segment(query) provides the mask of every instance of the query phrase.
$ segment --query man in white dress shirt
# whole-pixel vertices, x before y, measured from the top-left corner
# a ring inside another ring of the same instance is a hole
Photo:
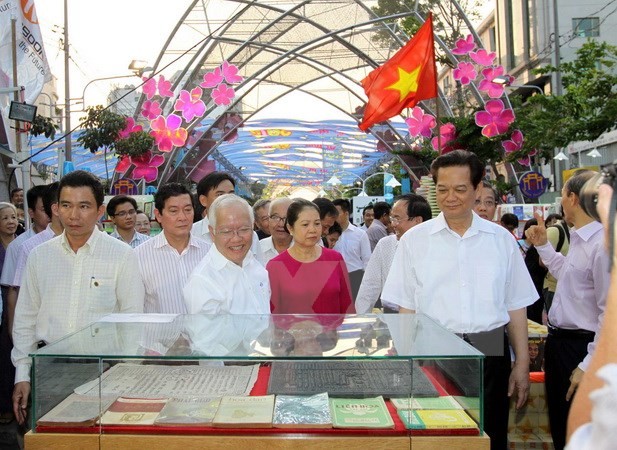
[[[374,210],[373,205],[374,204],[370,203],[368,205],[364,207],[362,215],[363,217],[363,222],[361,226],[359,228],[365,231],[367,231],[374,219]]]
[[[366,268],[371,256],[371,248],[368,236],[365,231],[361,230],[350,222],[351,204],[347,199],[340,198],[334,200],[333,203],[338,211],[337,221],[342,228],[342,232],[333,249],[337,251],[342,255],[348,268],[353,299],[355,300]]]
[[[110,235],[128,244],[133,248],[135,248],[148,240],[149,236],[136,232],[137,203],[134,198],[124,195],[118,195],[110,199],[107,205],[107,213],[114,225],[116,230]]]
[[[490,436],[492,450],[501,450],[507,447],[507,431],[509,404],[508,397],[516,394],[518,409],[526,403],[529,387],[529,356],[528,352],[526,307],[537,300],[537,293],[516,243],[506,229],[479,217],[472,211],[485,166],[474,153],[458,150],[439,156],[430,167],[436,186],[436,200],[442,212],[434,219],[413,227],[401,238],[382,295],[382,300],[400,305],[400,312],[416,312],[426,314],[451,331],[460,334],[486,354],[484,366],[484,403],[485,431]],[[515,361],[512,367],[508,348],[508,339],[514,351]],[[509,333],[504,335],[504,325]],[[485,349],[486,344],[494,348]]]
[[[286,227],[286,219],[287,211],[292,200],[286,197],[282,197],[276,199],[270,203],[269,210],[269,218],[270,224],[269,228],[271,236],[261,240],[259,242],[263,256],[264,265],[273,258],[290,247],[293,239]]]
[[[245,200],[233,194],[226,194],[216,199],[209,207],[208,214],[210,233],[214,244],[206,256],[191,275],[184,289],[184,297],[187,309],[190,314],[200,313],[209,314],[270,314],[270,291],[268,274],[264,267],[257,261],[250,250],[252,242],[254,217],[252,208]]]
[[[222,195],[235,193],[235,181],[227,172],[212,172],[201,179],[197,186],[197,192],[198,200],[205,209],[205,213],[208,213],[210,207],[215,200]],[[209,214],[200,221],[194,223],[191,230],[191,234],[201,238],[211,244],[213,240],[210,234],[209,221]],[[259,262],[263,262],[259,240],[256,232],[253,237],[251,250],[255,255]]]
[[[191,273],[207,253],[211,245],[204,240],[190,233],[194,213],[192,195],[186,187],[178,183],[169,183],[162,186],[157,192],[154,197],[155,208],[154,213],[157,220],[161,225],[162,231],[156,236],[134,249],[139,262],[139,268],[146,292],[143,312],[150,313],[187,314],[182,294],[182,290]]]
[[[389,273],[397,246],[400,239],[405,232],[415,226],[432,218],[431,208],[425,198],[415,194],[406,194],[399,197],[394,204],[390,216],[395,233],[380,240],[377,244],[372,254],[364,274],[355,305],[357,314],[370,313],[379,298]],[[396,304],[382,301],[383,310],[387,313],[397,313],[399,308]]]
[[[36,350],[38,345],[53,342],[72,332],[76,331],[108,314],[116,312],[134,313],[143,311],[144,288],[139,275],[137,259],[132,249],[127,245],[97,229],[96,224],[104,212],[104,190],[100,182],[90,172],[76,171],[68,174],[61,180],[59,190],[59,214],[65,230],[62,234],[36,247],[29,255],[24,278],[17,303],[13,333],[12,361],[16,368],[15,385],[13,395],[13,407],[16,418],[20,424],[25,422],[27,401],[30,393],[30,377],[31,359],[27,356]]]

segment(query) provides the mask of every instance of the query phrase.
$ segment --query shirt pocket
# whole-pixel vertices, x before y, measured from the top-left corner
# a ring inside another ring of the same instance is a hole
[[[115,278],[102,278],[92,277],[89,284],[88,292],[89,302],[88,300],[90,312],[96,314],[106,314],[114,312],[116,307],[115,282]]]

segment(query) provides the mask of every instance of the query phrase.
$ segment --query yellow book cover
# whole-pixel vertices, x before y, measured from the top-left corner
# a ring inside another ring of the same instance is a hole
[[[272,424],[275,399],[275,395],[267,395],[265,396],[226,396],[222,398],[215,416],[212,423],[212,427],[229,428],[272,428]]]
[[[461,429],[478,428],[476,423],[464,410],[419,410],[415,411],[420,419],[425,425],[426,429]]]

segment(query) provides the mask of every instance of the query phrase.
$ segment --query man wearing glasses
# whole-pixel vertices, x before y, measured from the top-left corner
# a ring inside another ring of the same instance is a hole
[[[107,205],[107,213],[114,225],[115,229],[111,236],[120,240],[135,248],[149,239],[149,236],[136,232],[135,227],[137,212],[137,204],[134,199],[125,195],[117,195],[111,199]]]
[[[269,228],[271,236],[261,240],[259,242],[263,256],[264,265],[279,254],[288,249],[291,245],[293,238],[286,228],[286,219],[287,211],[292,200],[286,197],[281,197],[272,201],[269,206]]]
[[[267,271],[256,259],[250,250],[252,245],[254,216],[253,210],[245,200],[233,194],[226,194],[217,198],[208,208],[209,233],[212,238],[213,244],[205,258],[196,267],[184,288],[184,300],[189,314],[201,313],[206,314],[270,314],[270,289]]]

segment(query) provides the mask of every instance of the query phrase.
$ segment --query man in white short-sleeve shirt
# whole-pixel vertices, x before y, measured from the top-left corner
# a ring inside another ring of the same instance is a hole
[[[28,257],[25,273],[16,308],[13,335],[12,361],[16,368],[15,383],[13,394],[13,408],[15,416],[20,424],[25,422],[27,402],[30,391],[30,376],[31,360],[28,355],[36,350],[40,343],[50,343],[93,322],[110,313],[134,313],[143,311],[144,289],[139,274],[136,256],[130,246],[98,230],[96,224],[104,212],[103,200],[104,196],[103,186],[91,173],[83,171],[73,171],[61,179],[59,189],[59,217],[64,226],[64,233],[34,248]]]
[[[270,288],[268,274],[264,267],[255,258],[250,250],[253,237],[253,227],[254,217],[252,207],[243,199],[233,194],[227,194],[218,198],[210,205],[208,213],[210,232],[214,244],[190,276],[184,290],[184,298],[188,314],[270,314]]]
[[[486,356],[484,368],[485,390],[485,430],[491,438],[491,448],[495,450],[507,448],[508,396],[516,394],[518,409],[526,403],[529,387],[529,366],[526,307],[537,299],[537,293],[516,244],[507,230],[480,217],[473,212],[477,190],[485,168],[474,153],[459,150],[438,157],[430,167],[436,186],[436,200],[442,212],[434,219],[416,226],[402,236],[382,295],[382,299],[400,305],[400,312],[416,312],[426,314],[454,333],[475,334],[474,339],[504,344],[495,349],[502,352]],[[502,326],[507,326],[507,336],[513,348],[516,359],[510,372],[510,358]]]

